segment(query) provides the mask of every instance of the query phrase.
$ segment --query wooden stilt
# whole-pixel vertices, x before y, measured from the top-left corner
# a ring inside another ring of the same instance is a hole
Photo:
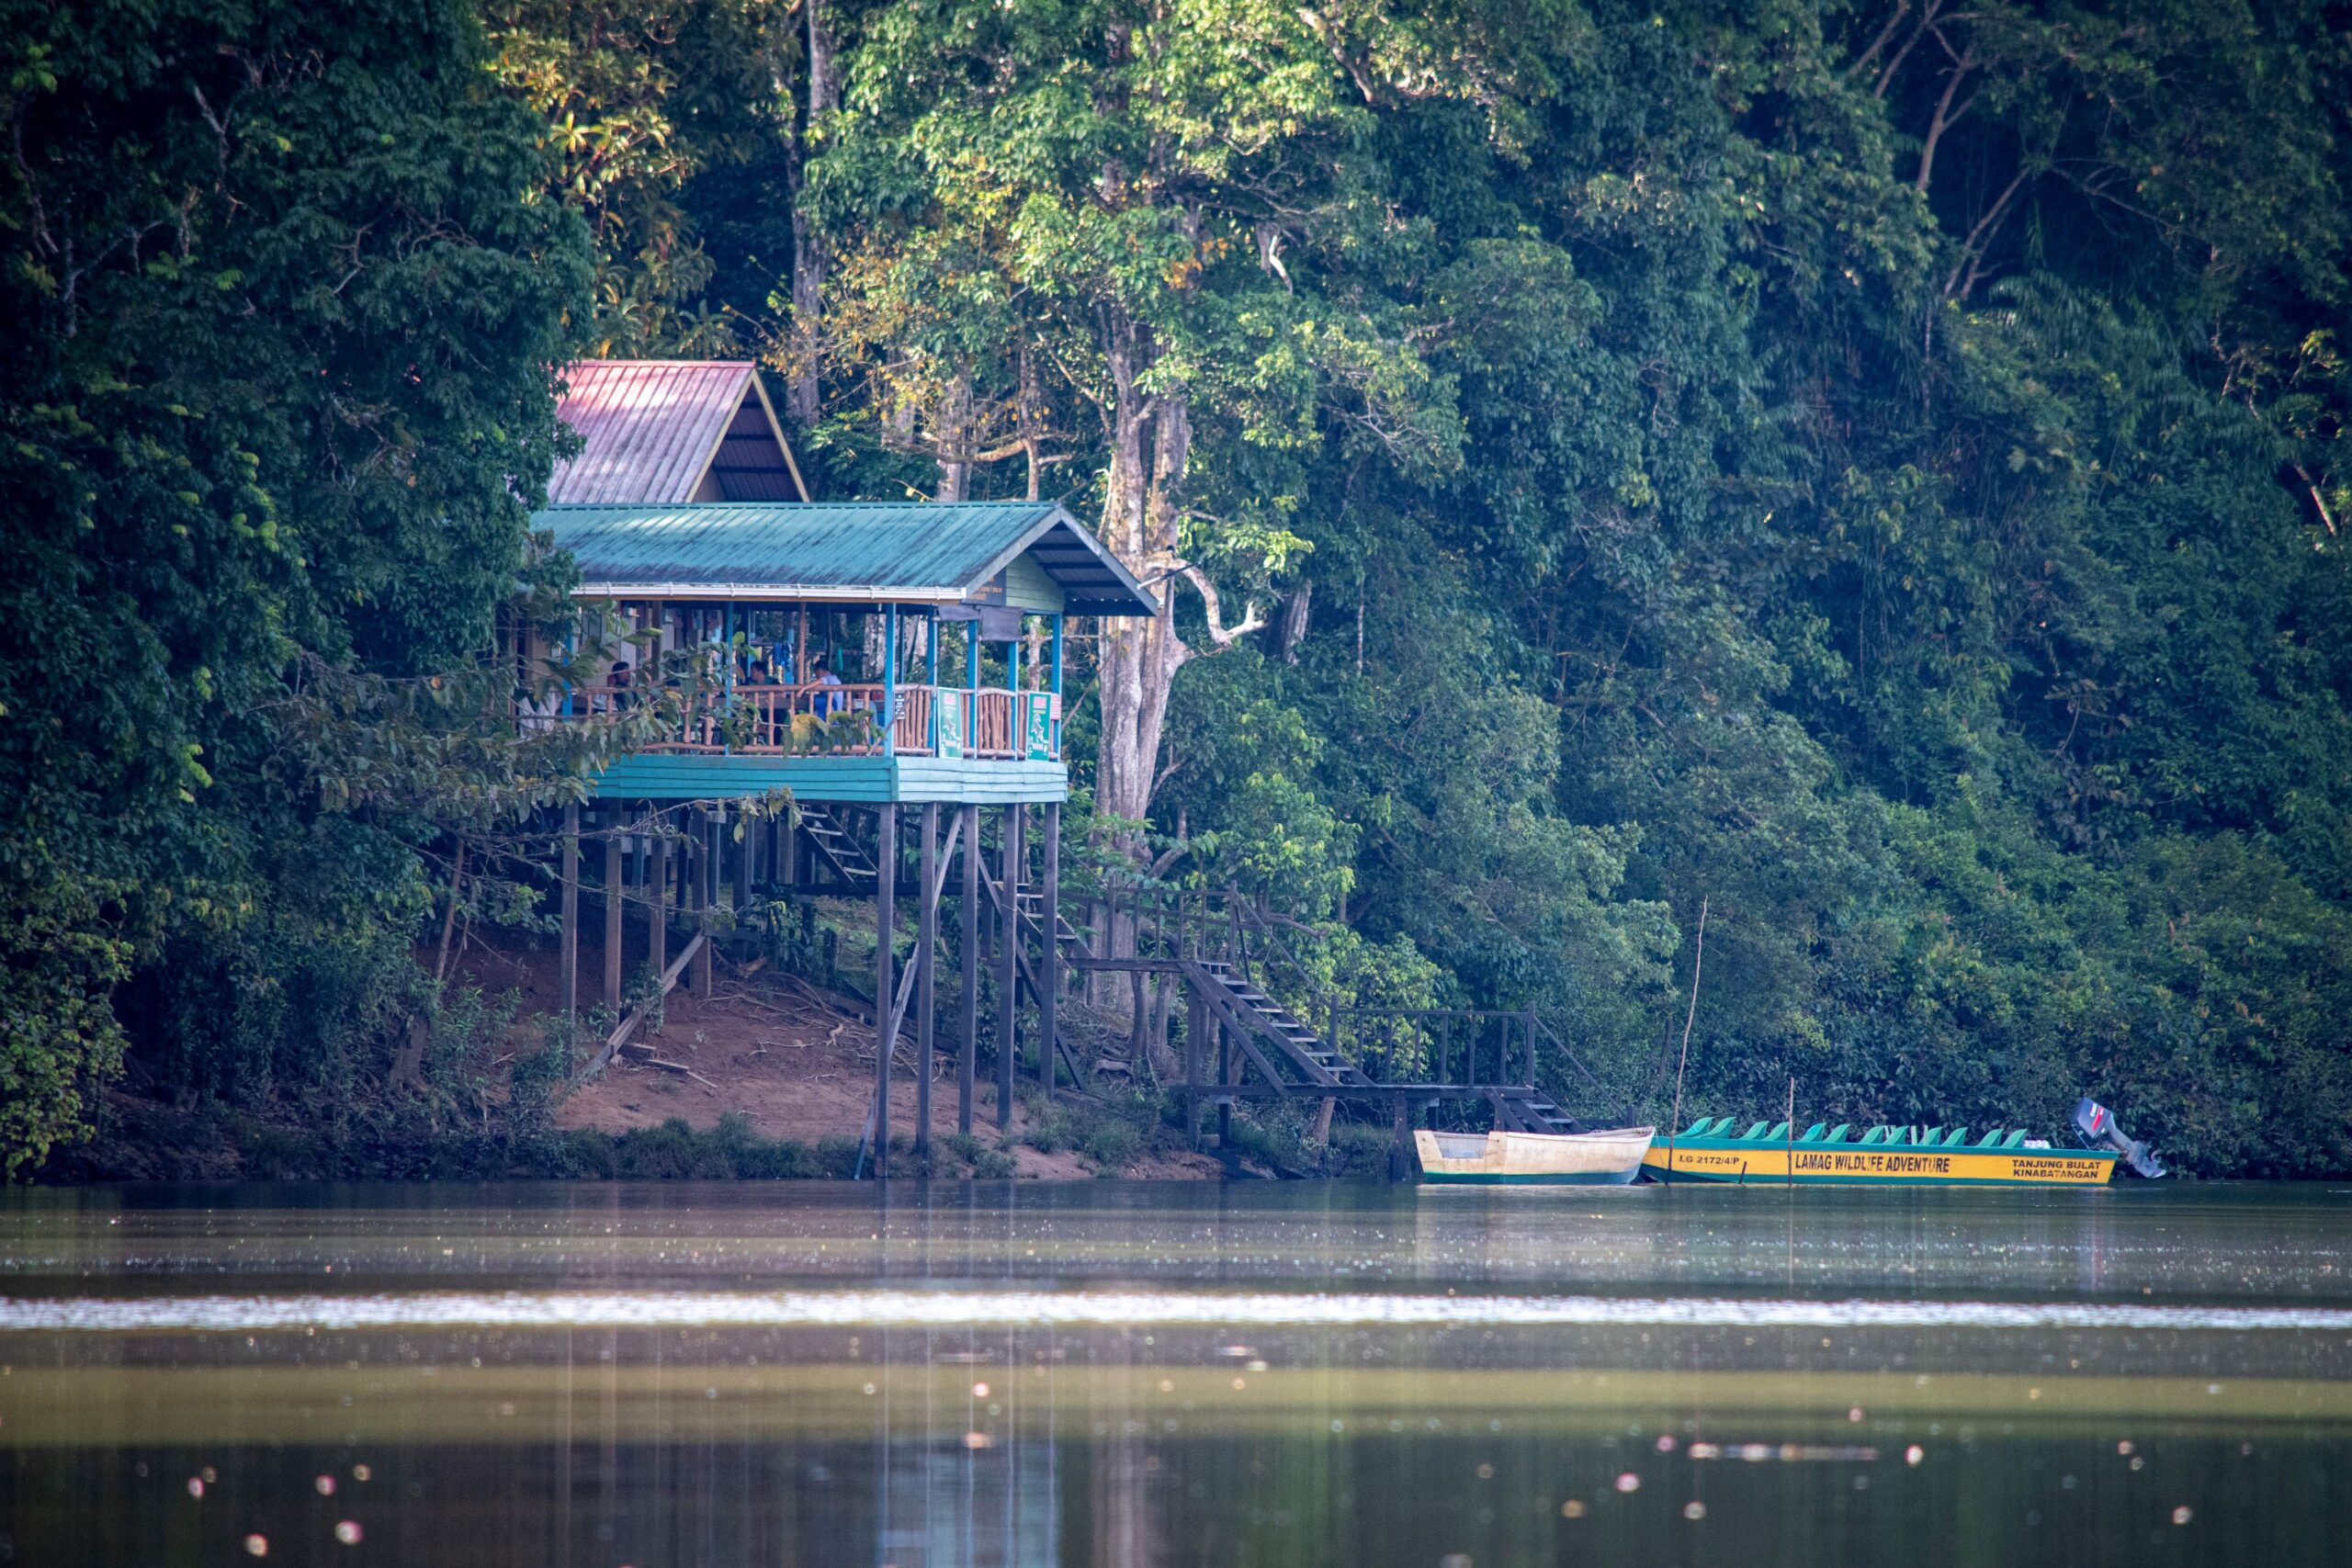
[[[1060,803],[1046,803],[1043,809],[1043,866],[1042,913],[1039,924],[1040,964],[1037,974],[1041,993],[1037,999],[1040,1016],[1040,1085],[1050,1094],[1055,1085],[1057,1052],[1057,1012],[1062,980],[1057,933],[1058,925]]]
[[[1203,998],[1188,986],[1186,1026],[1184,1081],[1192,1085],[1201,1084],[1204,1053],[1204,1036],[1208,1028],[1206,1006]],[[1188,1095],[1188,1133],[1191,1146],[1196,1151],[1201,1147],[1202,1129],[1202,1108],[1198,1095]]]
[[[580,813],[577,802],[565,805],[560,855],[561,886],[560,889],[560,989],[562,1010],[568,1019],[576,1019],[578,1012],[578,991],[580,859]]]
[[[759,826],[744,807],[739,804],[732,819],[734,827],[741,832],[733,900],[733,908],[740,921],[752,901],[757,868],[757,855],[761,836]]]
[[[619,836],[606,839],[604,851],[605,905],[604,909],[603,997],[605,1006],[617,1018],[620,1010],[623,976],[623,846]]]
[[[1393,1102],[1393,1142],[1390,1159],[1390,1179],[1399,1181],[1408,1179],[1414,1164],[1414,1154],[1410,1108],[1401,1094]]]
[[[958,1131],[968,1137],[973,1132],[978,1014],[980,870],[979,808],[967,804],[958,807],[961,818],[962,886],[959,912],[962,977],[958,1050]]]
[[[894,948],[898,807],[887,803],[877,808],[878,825],[875,977],[877,1046],[874,1100],[874,1168],[876,1179],[888,1175],[889,1142],[889,1074],[896,1032],[890,1016],[895,991]]]
[[[670,854],[665,825],[657,819],[649,836],[647,876],[649,963],[656,974],[667,970],[667,908],[670,894]]]
[[[697,916],[696,925],[707,931],[707,916],[716,905],[717,855],[712,842],[715,831],[712,813],[698,807],[694,811],[695,829],[692,869],[695,882],[694,908]],[[708,1000],[712,993],[713,976],[712,944],[707,941],[698,952],[693,966],[693,988],[697,999]]]
[[[1218,1068],[1218,1083],[1228,1088],[1236,1081],[1238,1061],[1230,1034],[1220,1020],[1212,1025],[1217,1039]],[[1218,1105],[1218,1133],[1220,1152],[1229,1150],[1231,1143],[1232,1104],[1228,1099]]]
[[[1017,1063],[1017,987],[1018,899],[1022,869],[1023,811],[1019,805],[1007,806],[1003,810],[1000,881],[1001,897],[997,959],[999,995],[997,1111],[1000,1130],[1010,1128]]]
[[[939,806],[928,802],[921,807],[919,873],[919,939],[914,959],[917,966],[915,997],[918,1076],[916,1151],[919,1158],[928,1157],[931,1148],[932,1096],[935,1036],[935,950],[937,945],[939,879],[937,874]]]

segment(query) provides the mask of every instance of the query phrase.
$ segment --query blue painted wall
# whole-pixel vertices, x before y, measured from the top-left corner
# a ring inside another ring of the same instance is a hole
[[[803,800],[867,804],[898,803],[1013,804],[1062,802],[1068,795],[1068,768],[1057,761],[965,761],[933,758],[769,756],[647,752],[620,760],[595,780],[596,793],[608,796],[653,799],[709,799],[761,795],[782,787]]]

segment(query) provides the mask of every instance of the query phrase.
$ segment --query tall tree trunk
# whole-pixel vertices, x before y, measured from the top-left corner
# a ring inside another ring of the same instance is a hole
[[[1026,499],[1035,502],[1041,498],[1042,449],[1037,412],[1039,397],[1035,364],[1030,344],[1024,336],[1019,349],[1017,412],[1020,438],[1026,458]]]
[[[1147,331],[1113,310],[1108,310],[1104,344],[1114,393],[1106,415],[1112,446],[1101,533],[1104,542],[1156,594],[1159,608],[1151,618],[1106,618],[1102,622],[1097,654],[1102,718],[1098,765],[1098,808],[1111,815],[1139,820],[1147,817],[1158,782],[1157,762],[1170,694],[1178,671],[1195,654],[1175,629],[1173,604],[1180,579],[1202,596],[1211,646],[1221,650],[1264,624],[1261,611],[1252,605],[1239,623],[1227,626],[1216,590],[1205,575],[1182,557],[1180,548],[1191,434],[1188,398],[1176,387],[1146,395],[1136,385],[1152,361]],[[1136,838],[1125,847],[1140,858],[1143,843]]]
[[[956,503],[968,500],[974,446],[971,430],[971,383],[968,370],[952,377],[943,395],[936,418],[936,443],[939,455],[939,488],[935,498],[939,502]]]
[[[807,11],[807,116],[795,143],[787,178],[793,205],[792,316],[786,408],[790,418],[802,430],[813,424],[819,413],[819,344],[825,272],[823,248],[805,207],[806,164],[823,123],[838,108],[839,90],[828,0],[804,0]]]
[[[1166,643],[1172,640],[1172,584],[1159,584],[1159,614],[1148,619],[1104,618],[1098,639],[1098,666],[1102,719],[1098,764],[1098,807],[1114,817],[1142,818],[1148,812],[1159,738],[1157,725],[1146,725],[1147,688],[1159,678]],[[1107,314],[1105,344],[1114,400],[1106,412],[1111,447],[1101,526],[1102,540],[1130,570],[1148,579],[1151,576],[1147,514],[1153,466],[1146,449],[1152,409],[1136,383],[1149,365],[1142,328],[1114,308]]]

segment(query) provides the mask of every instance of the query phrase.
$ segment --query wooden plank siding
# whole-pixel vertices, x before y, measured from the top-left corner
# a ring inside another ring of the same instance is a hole
[[[1003,604],[1031,613],[1057,615],[1064,613],[1067,597],[1060,584],[1038,560],[1034,550],[1012,560],[1000,576],[1004,589]]]
[[[993,805],[1059,803],[1068,797],[1068,772],[1060,761],[946,759],[925,757],[764,755],[645,752],[617,760],[594,782],[600,796],[637,799],[713,799],[761,795],[782,787],[803,800],[855,804],[928,803]]]

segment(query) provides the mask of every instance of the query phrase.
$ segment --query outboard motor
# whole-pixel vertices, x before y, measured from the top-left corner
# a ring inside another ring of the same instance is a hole
[[[2156,1179],[2166,1173],[2144,1143],[2130,1139],[2116,1124],[2112,1112],[2087,1097],[2079,1100],[2073,1116],[2075,1127],[2092,1145],[2104,1145],[2117,1150],[2135,1172],[2143,1178]]]

